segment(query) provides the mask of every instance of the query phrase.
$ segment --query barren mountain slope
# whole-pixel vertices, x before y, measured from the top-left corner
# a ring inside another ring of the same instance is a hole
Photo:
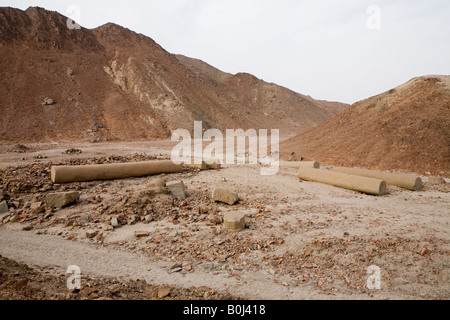
[[[0,139],[17,142],[62,140],[117,139],[165,138],[169,132],[164,128],[164,119],[159,119],[152,110],[140,102],[132,95],[128,94],[115,85],[104,69],[110,55],[91,30],[69,30],[66,25],[67,19],[57,13],[38,8],[31,8],[25,11],[7,8],[0,8],[0,97]],[[159,120],[150,127],[146,121],[150,116]],[[55,101],[53,105],[41,105],[47,97]],[[73,70],[73,75],[69,74],[69,68]]]
[[[0,140],[14,142],[46,142],[56,140],[127,140],[162,139],[170,137],[172,130],[180,128],[192,129],[194,120],[203,120],[205,128],[268,128],[280,129],[283,135],[300,133],[330,119],[330,113],[319,104],[287,89],[259,80],[248,74],[229,75],[199,61],[193,66],[180,58],[167,52],[150,38],[113,24],[107,24],[93,30],[67,28],[67,18],[56,12],[51,12],[41,8],[30,8],[25,11],[9,8],[0,8],[0,106]],[[51,98],[55,104],[42,105],[45,98]]]
[[[343,113],[320,126],[287,141],[281,147],[283,156],[287,157],[293,152],[299,155],[333,165],[362,166],[378,169],[385,169],[389,170],[398,169],[414,171],[420,173],[430,173],[450,176],[450,76],[427,76],[415,78],[400,86],[387,92],[357,103],[353,105]]]

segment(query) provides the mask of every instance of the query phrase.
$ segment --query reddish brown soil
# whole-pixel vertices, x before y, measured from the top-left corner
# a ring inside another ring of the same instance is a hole
[[[449,176],[450,171],[450,76],[431,76],[412,79],[407,83],[390,91],[352,105],[348,110],[322,125],[287,141],[280,147],[286,159],[294,152],[299,156],[320,161],[332,165],[363,166],[375,169],[393,170],[397,169],[422,173]]]

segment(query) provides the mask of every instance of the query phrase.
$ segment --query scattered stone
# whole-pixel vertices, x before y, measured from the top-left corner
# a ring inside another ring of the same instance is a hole
[[[214,216],[210,218],[210,221],[214,224],[219,225],[223,223],[222,218],[218,216]]]
[[[176,182],[171,182],[166,184],[166,185],[173,197],[178,198],[176,199],[182,200],[186,199],[185,188],[183,181],[174,181]]]
[[[220,162],[216,160],[208,160],[206,163],[206,168],[210,170],[218,170],[222,168],[222,166]]]
[[[98,235],[99,233],[99,231],[96,231],[92,232],[86,232],[86,238],[91,239],[92,239]]]
[[[157,297],[158,299],[162,299],[170,295],[171,291],[171,289],[167,287],[164,287],[160,288],[157,292]]]
[[[188,272],[191,271],[192,271],[193,267],[192,269],[192,265],[189,264],[185,266],[184,269],[184,270]]]
[[[133,225],[137,223],[138,221],[138,217],[135,215],[131,215],[127,217],[127,221],[128,225]]]
[[[6,201],[2,201],[1,203],[0,201],[0,214],[4,214],[9,212],[9,209]]]
[[[80,294],[82,298],[89,299],[97,299],[98,297],[98,289],[96,289],[88,287],[84,287],[81,291]]]
[[[77,154],[82,154],[82,150],[78,149],[69,149],[64,152],[62,153],[65,154],[70,154],[68,155]]]
[[[69,76],[73,76],[75,73],[73,69],[69,68],[68,67],[67,73]]]
[[[425,247],[423,247],[420,253],[421,256],[423,256],[430,252],[430,250]]]
[[[49,213],[44,216],[44,220],[48,219],[54,216],[55,215],[51,212]]]
[[[167,194],[171,193],[170,192],[168,188],[167,189],[165,180],[161,179],[155,179],[148,183],[146,187],[146,193],[150,195]]]
[[[29,231],[33,230],[33,225],[29,224],[25,226],[21,229],[24,231]]]
[[[224,215],[224,227],[229,230],[234,231],[239,231],[244,230],[246,225],[245,218],[245,214],[237,212],[231,212]]]
[[[320,278],[318,282],[318,286],[321,287],[324,285],[325,281],[325,279],[324,278]]]
[[[239,201],[239,196],[225,189],[220,188],[216,188],[213,192],[212,197],[213,201],[218,202],[222,202],[231,205],[233,205]]]
[[[31,148],[25,146],[20,144],[16,144],[12,149],[8,150],[8,152],[19,153],[27,153],[31,151]]]
[[[53,99],[49,98],[45,98],[43,104],[42,102],[42,106],[47,106],[54,105],[55,103]]]
[[[208,214],[209,212],[209,208],[205,206],[199,206],[198,209],[198,214]]]
[[[63,208],[67,206],[75,203],[80,197],[80,193],[78,192],[65,192],[63,193],[58,193],[48,194],[46,197],[45,201],[47,206],[51,208]]]
[[[32,203],[30,206],[30,209],[34,211],[35,210],[42,206],[43,203],[41,202],[34,202],[36,203]]]
[[[41,206],[33,210],[33,213],[36,214],[44,213],[46,210],[46,206],[44,205]]]
[[[149,232],[143,231],[136,231],[135,233],[135,237],[139,239],[142,238],[147,237],[151,234]]]
[[[20,290],[24,288],[28,285],[28,280],[26,279],[22,279],[18,280],[13,286],[15,290]]]
[[[111,223],[112,227],[116,228],[120,227],[119,219],[116,217],[112,217],[111,219]]]
[[[396,285],[401,286],[401,285],[405,285],[409,284],[409,280],[408,282],[407,280],[402,278],[399,278],[395,280]]]
[[[443,178],[435,177],[430,177],[429,176],[428,181],[430,184],[439,185],[445,184],[445,180]]]
[[[12,223],[13,223],[19,220],[19,215],[15,214],[11,216],[10,217],[8,221]]]
[[[182,271],[182,266],[183,268],[182,264],[178,263],[176,263],[172,265],[169,269],[169,273],[174,273]]]

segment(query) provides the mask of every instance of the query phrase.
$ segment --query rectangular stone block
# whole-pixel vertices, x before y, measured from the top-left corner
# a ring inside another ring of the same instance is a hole
[[[78,192],[66,192],[62,193],[57,193],[49,194],[47,195],[45,200],[46,204],[47,207],[54,208],[63,208],[67,206],[75,203],[80,197],[80,193]]]
[[[212,197],[213,201],[218,202],[222,202],[230,205],[234,205],[235,203],[239,201],[239,196],[225,189],[220,188],[216,188],[213,192]]]
[[[229,230],[232,231],[241,231],[245,229],[246,223],[245,218],[245,214],[237,212],[231,212],[224,215],[224,227]]]
[[[183,182],[184,181],[177,181],[173,182],[170,182],[166,184],[166,185],[173,197],[178,198],[176,199],[182,200],[186,199],[185,186]]]
[[[4,214],[9,212],[9,209],[6,201],[2,201],[1,203],[0,201],[0,214]]]

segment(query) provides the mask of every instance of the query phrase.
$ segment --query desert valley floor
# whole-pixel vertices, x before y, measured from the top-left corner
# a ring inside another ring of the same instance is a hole
[[[54,185],[50,179],[50,165],[126,162],[169,158],[173,142],[154,142],[114,143],[28,144],[25,153],[11,152],[13,145],[2,145],[0,151],[0,178],[4,182],[3,193],[7,195],[11,210],[0,218],[0,299],[308,299],[449,299],[450,283],[449,184],[433,185],[424,177],[424,190],[414,192],[390,186],[387,195],[381,197],[371,196],[318,183],[299,182],[294,169],[281,169],[276,176],[261,176],[259,166],[225,166],[221,169],[204,171],[187,169],[182,173],[120,180]],[[147,184],[158,177],[167,181],[183,180],[188,197],[181,202],[168,195],[141,196]],[[59,210],[41,210],[38,205],[48,192],[79,191],[82,197],[75,205]],[[239,232],[227,231],[221,224],[223,215],[231,211],[246,212],[246,230]],[[222,187],[237,193],[241,201],[232,206],[211,202],[211,191],[217,187]],[[82,291],[71,291],[66,288],[67,268],[73,264],[81,268]],[[380,267],[381,290],[372,290],[367,287],[369,266]],[[120,224],[114,228],[111,224],[112,217],[117,217]]]

